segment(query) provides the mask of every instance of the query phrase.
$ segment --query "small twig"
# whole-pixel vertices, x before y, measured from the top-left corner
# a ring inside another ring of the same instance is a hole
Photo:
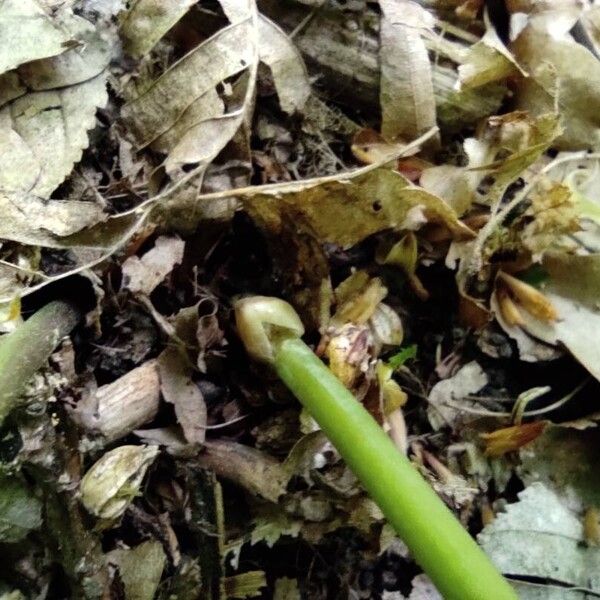
[[[545,407],[528,411],[523,411],[521,417],[530,417],[537,416],[551,412],[560,408],[574,397],[591,379],[587,379],[576,386],[573,390],[555,402]],[[496,411],[460,405],[460,403],[449,400],[445,400],[442,405],[467,413],[478,416],[500,418],[510,418],[513,414],[514,410],[510,412]],[[469,397],[469,400],[476,401],[478,397]]]

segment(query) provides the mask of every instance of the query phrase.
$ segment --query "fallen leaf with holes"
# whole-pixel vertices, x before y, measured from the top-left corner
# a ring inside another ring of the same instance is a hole
[[[534,483],[519,494],[519,501],[506,507],[506,511],[498,514],[492,523],[486,526],[478,537],[479,543],[502,572],[520,578],[534,578],[536,583],[515,583],[520,597],[526,599],[549,598],[558,600],[566,598],[585,599],[587,590],[594,594],[600,593],[600,549],[584,545],[583,523],[579,514],[569,509],[557,495],[541,483]],[[536,582],[547,579],[549,584]]]

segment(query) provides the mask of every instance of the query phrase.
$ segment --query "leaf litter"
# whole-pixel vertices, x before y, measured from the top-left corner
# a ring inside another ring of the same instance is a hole
[[[507,2],[504,18],[474,1],[296,2],[210,1],[8,0],[0,5],[0,327],[8,332],[50,298],[69,296],[84,307],[86,320],[28,385],[24,400],[2,425],[0,440],[0,549],[10,558],[0,570],[0,596],[50,598],[60,589],[69,597],[134,599],[279,597],[439,598],[329,442],[268,370],[252,363],[241,348],[232,317],[232,302],[248,294],[282,296],[301,313],[309,342],[411,460],[512,582],[521,598],[583,598],[600,592],[596,576],[599,491],[594,470],[598,443],[600,232],[597,104],[600,100],[598,8],[594,3]]]

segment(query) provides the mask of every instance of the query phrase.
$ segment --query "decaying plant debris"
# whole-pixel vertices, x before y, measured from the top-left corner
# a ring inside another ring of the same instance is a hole
[[[597,474],[600,360],[600,6],[590,0],[285,0],[6,0],[0,4],[0,377],[0,554],[0,599],[336,598],[435,599],[440,597],[328,440],[267,367],[249,360],[236,329],[232,305],[247,294],[282,297],[299,311],[306,341],[388,433],[526,600],[541,598],[577,600],[600,594],[600,491]],[[69,306],[62,326],[40,329],[30,316],[42,307]],[[73,327],[43,367],[30,375]]]

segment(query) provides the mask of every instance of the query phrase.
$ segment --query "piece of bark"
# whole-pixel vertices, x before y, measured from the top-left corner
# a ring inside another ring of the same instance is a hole
[[[74,421],[92,437],[99,437],[103,443],[108,443],[118,440],[153,419],[158,411],[160,394],[160,384],[156,360],[151,360],[134,369],[110,384],[102,386],[79,402],[72,414]]]

